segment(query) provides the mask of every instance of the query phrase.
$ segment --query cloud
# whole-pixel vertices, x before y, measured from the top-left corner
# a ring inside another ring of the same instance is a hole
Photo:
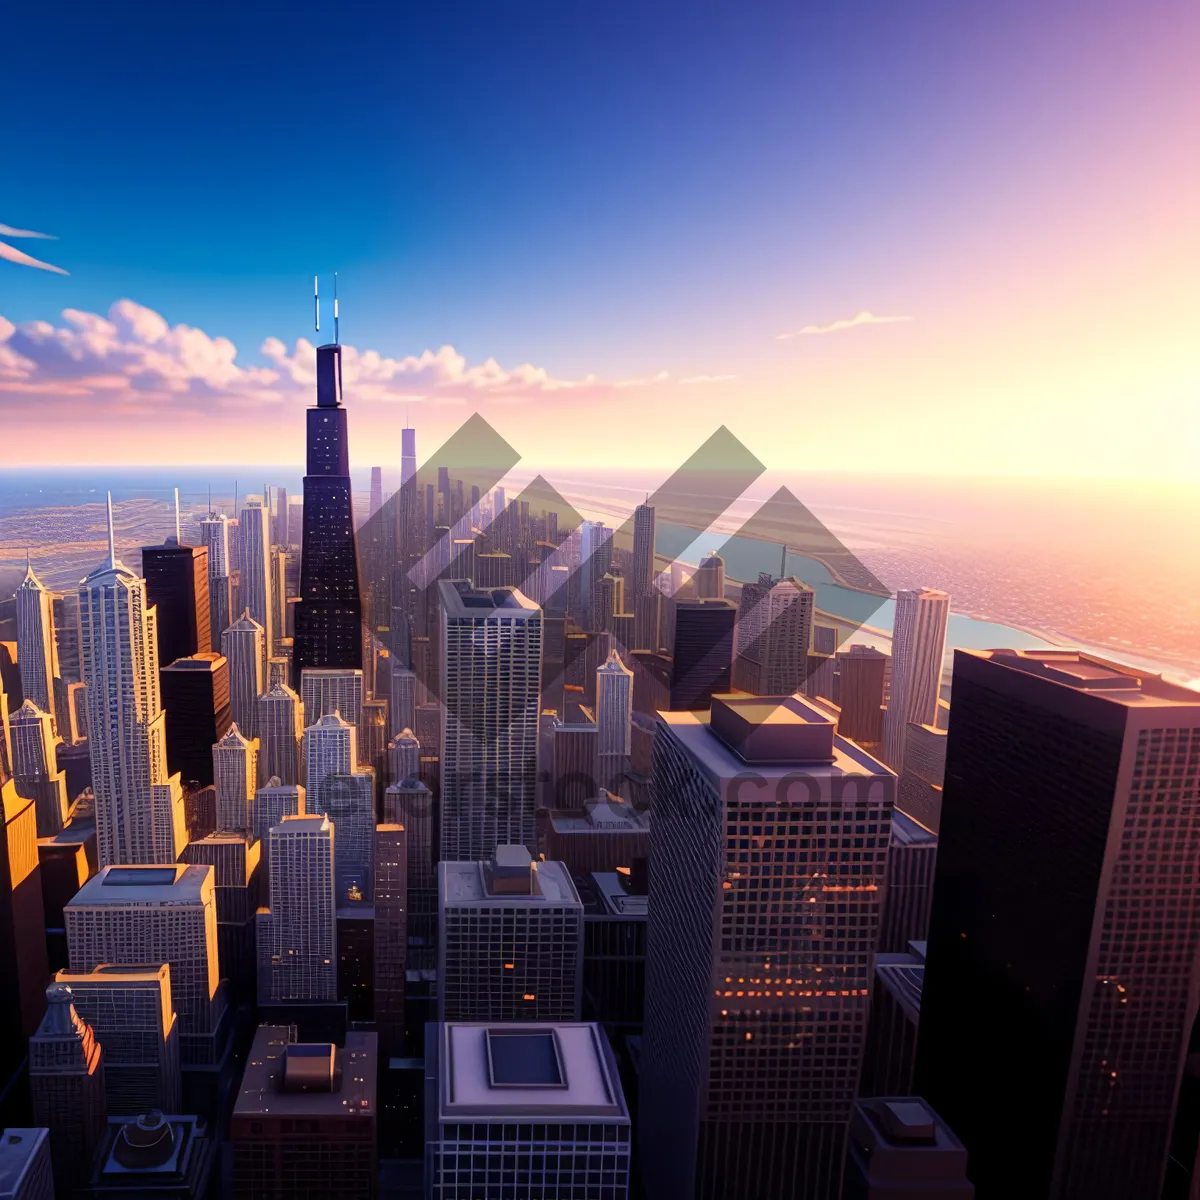
[[[19,265],[27,266],[63,275],[70,274],[65,270],[57,266],[35,258],[11,246],[4,242],[0,241],[0,258]]]
[[[264,365],[241,362],[234,342],[184,324],[172,325],[158,312],[125,298],[113,304],[105,315],[66,308],[59,324],[38,320],[15,324],[0,315],[0,392],[42,397],[94,419],[97,411],[145,415],[168,406],[173,413],[203,415],[226,409],[311,403],[315,386],[316,346],[302,337],[290,349],[280,338],[268,337],[259,348]],[[343,379],[347,394],[356,402],[426,401],[435,404],[515,403],[547,397],[587,400],[611,395],[618,389],[655,386],[668,380],[668,372],[632,379],[606,380],[591,374],[576,378],[560,378],[532,362],[505,368],[494,357],[472,364],[451,345],[398,358],[343,344]]]
[[[837,319],[825,325],[810,324],[798,330],[777,334],[777,340],[787,340],[802,336],[822,335],[865,325],[888,324],[912,321],[914,317],[905,315],[880,316],[867,311],[860,311],[851,318]]]
[[[736,374],[709,375],[711,374],[700,374],[680,379],[680,383],[685,385],[700,384],[722,383],[732,381],[737,379]]]
[[[55,235],[48,234],[27,230],[19,229],[0,223],[0,236],[4,236],[18,238],[26,238],[52,240],[58,240]]]

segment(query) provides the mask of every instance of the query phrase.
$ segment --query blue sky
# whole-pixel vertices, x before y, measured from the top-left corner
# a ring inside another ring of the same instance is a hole
[[[0,313],[11,322],[56,321],[65,307],[103,315],[120,297],[237,344],[239,363],[263,363],[262,341],[310,334],[310,275],[340,271],[344,339],[398,357],[451,343],[470,362],[534,363],[561,377],[734,374],[775,398],[827,383],[822,373],[794,381],[797,347],[776,334],[866,311],[915,317],[912,326],[840,334],[813,356],[838,371],[840,355],[884,355],[895,372],[944,360],[945,346],[927,333],[974,311],[984,330],[1004,311],[1026,312],[1030,273],[1094,292],[1096,252],[1120,274],[1151,252],[1149,224],[1181,225],[1196,185],[1193,172],[1174,201],[1156,201],[1183,156],[1181,131],[1200,106],[1187,81],[1186,36],[1200,31],[1195,8],[1173,0],[1147,7],[1111,2],[972,4],[943,0],[817,4],[618,3],[257,4],[253,16],[220,5],[112,4],[84,19],[82,4],[48,16],[30,5],[11,28],[0,93],[7,120],[0,221],[57,235],[59,242],[20,245],[69,269],[69,279],[0,262]],[[1134,223],[1141,240],[1114,245],[1110,227]]]

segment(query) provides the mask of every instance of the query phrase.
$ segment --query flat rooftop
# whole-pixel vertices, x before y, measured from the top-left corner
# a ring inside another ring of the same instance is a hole
[[[347,1032],[344,1045],[336,1054],[341,1083],[332,1091],[284,1091],[283,1082],[288,1047],[291,1042],[291,1026],[261,1025],[256,1031],[234,1109],[234,1117],[268,1114],[274,1117],[313,1116],[374,1116],[377,1108],[378,1039],[375,1033]]]
[[[541,608],[515,587],[476,589],[456,581],[440,581],[439,586],[439,596],[447,618],[462,618],[485,617],[499,611],[504,617],[528,618],[541,615]]]
[[[47,1156],[49,1161],[48,1132],[45,1128],[23,1128],[9,1127],[0,1132],[0,1195],[24,1195],[28,1182],[28,1172],[40,1147],[45,1144]]]
[[[906,1010],[910,1020],[916,1023],[919,1018],[923,988],[925,965],[923,959],[912,953],[881,953],[876,955],[875,970],[878,983],[895,996]]]
[[[558,862],[534,862],[533,867],[538,889],[531,894],[515,892],[489,893],[484,871],[487,863],[473,862],[444,862],[438,864],[439,900],[446,905],[455,906],[475,905],[509,907],[515,906],[580,905],[579,896],[564,865]]]
[[[511,1120],[516,1116],[544,1118],[551,1121],[572,1117],[598,1121],[628,1122],[628,1115],[615,1066],[600,1027],[592,1023],[485,1024],[451,1023],[438,1026],[439,1116],[444,1121],[480,1119]]]
[[[713,781],[726,780],[752,772],[765,780],[774,781],[801,768],[804,774],[817,779],[859,775],[895,778],[891,770],[852,741],[834,733],[832,740],[832,759],[823,762],[800,759],[794,761],[748,762],[740,757],[709,728],[709,712],[659,711],[660,731],[676,738],[682,746],[692,754],[700,767]]]
[[[645,918],[648,913],[648,896],[629,893],[622,881],[623,877],[619,872],[592,872],[590,876],[591,883],[607,915],[635,918]]]
[[[205,889],[207,885],[209,899],[212,895],[212,867],[206,864],[178,864],[174,866],[107,866],[90,879],[68,903],[67,908],[79,908],[109,905],[201,904],[206,900]]]
[[[927,845],[936,846],[938,835],[899,809],[894,809],[892,820],[892,843],[906,846]]]
[[[617,833],[648,834],[650,827],[650,810],[639,810],[629,803],[605,794],[602,798],[586,802],[582,811],[572,810],[551,810],[549,814],[550,822],[555,832],[573,834],[610,834]]]

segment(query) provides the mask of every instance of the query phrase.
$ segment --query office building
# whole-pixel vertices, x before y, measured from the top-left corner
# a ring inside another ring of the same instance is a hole
[[[586,801],[597,795],[599,765],[598,756],[599,728],[593,720],[565,721],[556,716],[552,719],[550,731],[552,760],[551,803],[553,808],[566,811],[579,811]],[[590,716],[590,710],[584,709],[580,712]]]
[[[420,970],[436,968],[438,903],[436,861],[436,813],[432,794],[425,784],[413,778],[388,787],[385,792],[383,817],[385,824],[402,826],[405,831],[407,910],[407,966]]]
[[[164,667],[177,659],[212,652],[211,617],[208,588],[208,550],[204,546],[194,547],[181,544],[177,536],[167,538],[162,546],[143,547],[142,552],[142,573],[145,579],[147,603],[157,609],[158,667]]]
[[[748,653],[757,666],[757,694],[772,696],[789,695],[804,688],[813,674],[815,594],[813,587],[793,577],[784,577],[773,582],[766,594],[750,615],[751,627],[758,632]],[[827,676],[832,676],[832,653],[823,652],[816,655],[819,660],[818,672],[828,664]],[[824,688],[814,679],[816,693],[828,696],[828,679]]]
[[[266,659],[275,652],[277,633],[275,626],[275,606],[271,588],[272,578],[270,524],[270,513],[261,501],[248,501],[239,514],[239,524],[241,592],[240,601],[242,607],[263,630],[263,678],[266,674]]]
[[[171,773],[178,773],[183,782],[207,786],[213,783],[212,746],[224,736],[231,724],[229,662],[221,653],[204,653],[176,660],[159,671],[162,702],[166,715],[166,741],[168,768]]]
[[[357,730],[360,724],[364,699],[364,682],[362,669],[311,669],[303,672],[300,678],[300,694],[306,719],[310,724],[316,722],[321,716],[337,713]]]
[[[615,575],[610,572],[597,580],[593,586],[592,609],[594,630],[612,632],[614,615],[625,612],[624,597],[624,579],[619,575]]]
[[[937,858],[937,835],[898,808],[893,814],[887,872],[887,885],[883,900],[878,950],[884,952],[903,952],[911,941],[927,940]]]
[[[924,1100],[913,1096],[858,1099],[851,1117],[844,1200],[908,1200],[915,1197],[936,1197],[941,1200],[972,1200],[976,1192],[967,1177],[968,1155],[961,1142]]]
[[[68,805],[66,775],[57,769],[56,749],[58,740],[55,735],[53,717],[40,709],[27,697],[21,707],[9,717],[9,752],[13,783],[18,796],[34,802],[37,837],[51,837],[60,831],[66,818]]]
[[[947,730],[930,724],[920,724],[913,722],[908,725],[904,765],[899,778],[897,806],[936,833],[940,826],[946,765]]]
[[[656,575],[655,565],[656,509],[647,503],[637,506],[634,511],[634,522],[631,579],[634,601],[651,593]]]
[[[17,655],[22,697],[42,711],[53,714],[55,710],[55,680],[59,673],[53,611],[53,594],[42,584],[27,561],[26,574],[15,595]]]
[[[56,985],[70,989],[78,1015],[90,1026],[104,1052],[104,1079],[108,1114],[133,1116],[150,1111],[174,1111],[180,1106],[181,1085],[178,1022],[173,1006],[169,965],[161,963],[149,965],[102,964],[87,972],[58,971],[55,976]]]
[[[327,800],[326,790],[328,780],[334,775],[348,775],[353,771],[356,760],[356,729],[336,711],[331,711],[317,719],[305,731],[304,740],[306,785],[309,809],[314,813],[323,811]]]
[[[391,700],[389,714],[391,728],[398,732],[415,726],[416,692],[416,677],[410,668],[401,664],[399,660],[393,660],[391,671]]]
[[[599,787],[615,789],[628,769],[631,750],[631,728],[633,709],[633,672],[623,664],[615,648],[596,672],[596,686],[597,766]]]
[[[388,746],[387,764],[387,773],[389,781],[393,783],[401,783],[411,778],[419,777],[421,748],[419,742],[409,727],[405,727],[396,736]]]
[[[838,729],[839,734],[867,748],[881,745],[883,733],[885,679],[889,662],[887,655],[872,647],[855,644],[837,654],[838,692],[837,700],[840,710]]]
[[[441,616],[440,675],[444,706],[441,743],[441,859],[483,861],[501,843],[519,843],[535,849],[536,761],[541,655],[541,610],[517,590],[476,591],[447,582],[439,583]]]
[[[723,559],[716,551],[702,558],[693,576],[693,584],[697,600],[723,600],[725,596],[725,564]]]
[[[259,866],[263,843],[253,839],[247,830],[216,832],[188,843],[182,859],[189,863],[213,866],[217,924],[218,966],[221,978],[229,981],[236,1000],[253,1002],[256,988],[256,916],[260,892]]]
[[[630,803],[602,789],[598,798],[587,801],[580,810],[551,810],[546,816],[543,831],[544,852],[548,860],[562,862],[573,876],[599,871],[614,871],[622,867],[629,868],[636,859],[648,857],[650,840],[650,814],[648,810],[638,810]]]
[[[212,747],[213,773],[216,791],[216,818],[218,831],[242,831],[251,829],[251,812],[257,781],[258,740],[246,738],[234,723],[224,737]]]
[[[660,591],[655,588],[646,594],[638,597],[634,602],[634,625],[633,648],[656,653],[662,645],[663,614],[665,599]]]
[[[244,611],[241,617],[228,626],[222,635],[222,653],[228,663],[231,719],[249,737],[257,737],[257,700],[264,690],[264,628]]]
[[[460,1200],[480,1196],[552,1196],[568,1200],[626,1200],[630,1182],[630,1120],[612,1052],[603,1031],[596,1024],[558,1023],[500,1025],[445,1023],[432,1027],[426,1046],[426,1194],[434,1200]]]
[[[29,1043],[29,1083],[35,1124],[48,1129],[56,1186],[65,1194],[87,1178],[93,1156],[104,1135],[106,1119],[105,1075],[102,1050],[91,1027],[76,1012],[70,987],[55,981],[46,988],[46,1013]]]
[[[376,1140],[378,1048],[375,1033],[347,1033],[344,1045],[297,1042],[295,1027],[263,1024],[256,1031],[230,1124],[234,1200],[293,1200],[298,1196],[327,1197],[331,1200],[369,1200],[377,1194]]]
[[[55,1200],[49,1131],[45,1128],[21,1128],[9,1127],[0,1132],[0,1200]]]
[[[669,607],[673,615],[674,628],[672,646],[673,665],[669,703],[672,710],[707,711],[712,696],[730,691],[734,632],[738,608],[731,602],[720,598],[694,601],[672,601]]]
[[[388,743],[387,728],[387,701],[383,699],[370,699],[363,702],[356,742],[359,766],[372,768],[381,779],[386,773],[386,755]]]
[[[222,514],[211,514],[200,522],[201,542],[208,551],[208,582],[210,634],[214,651],[221,643],[221,635],[233,619],[232,575],[233,571],[230,553],[228,519]]]
[[[408,853],[405,827],[399,824],[383,823],[376,827],[374,859],[374,969],[373,982],[374,1018],[384,1058],[399,1054],[403,1050],[408,929],[407,924],[407,867]]]
[[[872,996],[868,1038],[859,1089],[861,1096],[911,1095],[914,1084],[921,1001],[925,966],[925,942],[912,942],[904,952],[880,952],[875,959],[875,985]]]
[[[314,800],[311,805],[312,811],[325,813],[336,829],[335,858],[335,886],[338,903],[363,901],[370,902],[372,894],[373,854],[376,821],[374,774],[368,767],[352,772],[333,774],[327,777],[321,790],[319,801]]]
[[[260,746],[258,761],[259,778],[264,781],[276,776],[285,785],[295,785],[302,781],[304,708],[299,696],[283,680],[276,680],[268,692],[257,698],[257,727]]]
[[[532,1021],[578,1020],[581,1002],[583,949],[583,909],[572,880],[561,863],[533,861],[523,846],[498,846],[489,862],[443,862],[438,863],[439,1020]]]
[[[84,668],[87,685],[89,745],[101,865],[173,863],[186,841],[180,778],[167,772],[165,716],[160,697],[155,609],[147,604],[145,582],[117,560],[113,541],[110,504],[109,559],[85,578],[79,588]]]
[[[288,556],[286,548],[280,545],[274,545],[269,549],[270,589],[272,609],[273,640],[269,647],[271,656],[280,655],[284,650],[290,636],[288,630]]]
[[[836,1198],[841,1181],[846,1132],[864,1050],[895,784],[894,775],[854,744],[837,736],[828,713],[799,697],[713,699],[711,713],[661,712],[655,742],[645,1026],[640,1065],[640,1110],[643,1175],[650,1198],[724,1197],[730,1178],[756,1200]]]
[[[293,784],[285,784],[277,777],[271,777],[266,784],[256,791],[252,819],[252,833],[254,839],[263,845],[263,865],[268,868],[269,830],[280,823],[285,816],[306,815],[306,787]]]
[[[322,815],[286,817],[269,831],[269,909],[258,913],[259,1004],[298,1001],[333,1001],[337,999],[335,902],[334,895],[334,826]]]
[[[106,866],[80,889],[64,910],[71,972],[88,972],[103,964],[168,963],[172,997],[179,1020],[181,1061],[184,1066],[216,1064],[222,1058],[225,995],[219,985],[214,874],[211,867],[198,865],[152,866]]]
[[[647,913],[645,862],[627,871],[600,871],[574,877],[584,909],[584,956],[583,1019],[601,1022],[614,1042],[626,1034],[641,1035],[644,1015]]]
[[[296,675],[313,668],[362,669],[362,608],[349,465],[346,412],[341,403],[341,347],[335,344],[317,347],[317,405],[307,410],[307,457],[304,494],[300,595],[295,616],[294,664]],[[323,714],[319,710],[309,712],[310,720]]]
[[[1200,783],[1200,696],[1151,675],[1072,650],[959,651],[954,656],[952,731],[947,743],[946,783],[918,1047],[917,1089],[945,1118],[970,1152],[971,1174],[981,1195],[1051,1195],[1068,1200],[1136,1200],[1160,1194],[1188,1040],[1196,1018],[1195,966],[1200,939],[1200,825],[1191,816]],[[991,1078],[987,1089],[970,1086],[987,1062]]]
[[[903,769],[908,725],[912,723],[934,725],[941,685],[950,596],[945,592],[927,588],[899,591],[896,597],[892,644],[891,690],[884,721],[883,758],[898,775]]]
[[[203,1122],[197,1116],[160,1113],[156,1111],[133,1117],[109,1117],[106,1137],[99,1153],[99,1161],[88,1195],[97,1199],[109,1197],[118,1200],[202,1200],[210,1195],[211,1180],[216,1172],[215,1151]]]

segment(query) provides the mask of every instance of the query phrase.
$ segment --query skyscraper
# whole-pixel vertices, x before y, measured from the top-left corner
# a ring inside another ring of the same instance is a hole
[[[840,678],[839,699],[841,713],[837,730],[841,735],[868,747],[876,745],[882,741],[883,731],[885,673],[888,660],[887,655],[872,647],[856,644],[837,654],[837,660]]]
[[[610,572],[597,581],[593,589],[592,608],[594,629],[612,632],[614,616],[624,613],[624,578],[618,575],[614,575]]]
[[[415,476],[417,468],[416,441],[416,429],[407,426],[401,430],[402,437],[401,458],[401,486],[406,485]]]
[[[43,712],[55,714],[55,678],[58,674],[55,633],[52,610],[52,594],[42,584],[28,563],[25,576],[16,593],[16,615],[18,664],[24,700],[31,700]]]
[[[208,549],[208,581],[210,612],[210,632],[214,650],[221,644],[221,636],[233,618],[231,574],[233,569],[230,552],[228,520],[224,514],[211,514],[200,523],[202,544]]]
[[[647,1195],[671,1200],[725,1197],[734,1178],[740,1193],[761,1200],[835,1200],[840,1194],[845,1138],[864,1048],[895,781],[891,773],[852,743],[836,736],[832,718],[800,697],[746,698],[714,699],[710,713],[663,712],[655,740],[645,1024],[640,1073],[641,1142]]]
[[[264,781],[274,776],[284,784],[296,784],[301,781],[303,761],[302,752],[304,711],[302,703],[296,693],[284,683],[276,682],[268,692],[257,699],[257,726],[260,745],[259,762],[259,778]]]
[[[230,696],[230,714],[232,719],[247,736],[257,736],[257,699],[264,690],[263,655],[264,632],[262,626],[245,613],[225,630],[222,636],[222,652],[228,663]]]
[[[744,589],[736,629],[739,663],[747,677],[736,685],[758,695],[789,695],[803,688],[809,669],[809,654],[812,643],[815,593],[812,587],[793,577],[771,580],[768,575],[768,583],[760,597],[747,596],[748,584]]]
[[[241,556],[239,563],[241,578],[241,605],[263,630],[263,677],[266,678],[266,660],[274,651],[278,634],[275,627],[275,607],[272,592],[270,521],[269,511],[262,502],[251,501],[240,511],[239,523]]]
[[[597,770],[601,787],[615,790],[617,782],[627,770],[631,746],[631,727],[633,708],[633,674],[622,662],[616,650],[610,650],[607,660],[596,671]]]
[[[11,764],[14,784],[18,796],[35,803],[37,837],[51,837],[62,829],[67,814],[68,800],[65,774],[56,768],[56,738],[53,731],[53,717],[38,708],[28,697],[20,709],[9,718]]]
[[[407,779],[419,777],[420,767],[420,744],[410,728],[404,728],[391,742],[388,747],[388,770],[389,782],[400,783]]]
[[[380,510],[383,504],[382,481],[382,467],[375,466],[371,468],[371,472],[368,517],[374,517]]]
[[[384,1056],[396,1055],[403,1047],[407,936],[407,854],[406,831],[403,825],[383,822],[376,827],[375,838],[373,903],[375,912],[374,939],[374,975],[373,984],[374,1016]]]
[[[487,862],[442,862],[438,864],[439,1020],[522,1021],[567,1021],[579,1019],[582,993],[583,945],[583,907],[569,874],[561,863],[533,861],[524,846],[499,846]]]
[[[917,1090],[943,1115],[967,1148],[980,1200],[1017,1194],[1067,1200],[1150,1200],[1160,1194],[1185,1056],[1196,1013],[1195,965],[1200,944],[1200,824],[1194,817],[1200,780],[1200,696],[1148,674],[1072,650],[958,651],[954,655],[953,707],[917,1058]],[[976,1086],[986,1068],[990,1085]]]
[[[515,588],[482,592],[442,581],[439,585],[441,605],[440,673],[444,704],[441,746],[442,811],[441,858],[486,860],[498,844],[517,843],[535,849],[536,763],[541,657],[541,610]]]
[[[950,599],[948,593],[927,588],[897,592],[892,647],[891,694],[885,715],[883,758],[898,775],[903,768],[907,727],[910,722],[932,725],[935,721],[941,682]]]
[[[317,405],[307,410],[307,464],[304,482],[303,537],[300,598],[296,614],[294,665],[297,673],[310,668],[362,668],[361,599],[349,469],[346,412],[341,403],[341,346],[328,344],[317,348]]]
[[[155,606],[158,616],[158,666],[163,667],[181,658],[212,651],[211,614],[208,587],[208,550],[205,546],[195,547],[181,544],[176,536],[169,536],[161,546],[142,547],[142,569],[146,584],[147,604]]]
[[[89,741],[100,864],[124,863],[174,863],[186,840],[180,777],[168,773],[164,711],[161,707],[155,610],[147,604],[145,582],[117,560],[112,532],[110,503],[110,549],[108,561],[89,574],[79,586],[83,657],[87,690]]]
[[[728,600],[711,599],[699,601],[671,601],[670,608],[674,615],[674,632],[672,644],[673,664],[670,691],[670,709],[675,710],[706,710],[713,695],[730,691],[734,635],[738,607]]]
[[[723,558],[714,551],[702,559],[693,577],[696,599],[701,600],[712,599],[721,600],[725,598],[725,563]]]
[[[265,870],[263,877],[263,893],[267,891],[266,874],[269,870],[269,831],[286,816],[306,815],[306,790],[303,786],[282,784],[277,777],[271,777],[264,786],[258,789],[255,796],[252,833],[255,840],[262,844],[262,863]]]
[[[259,961],[259,1002],[334,1001],[337,997],[334,883],[334,828],[323,815],[285,817],[269,831],[269,912],[259,911],[258,945]]]
[[[362,669],[340,669],[311,669],[301,672],[299,693],[302,701],[305,720],[311,725],[323,716],[337,712],[358,731],[361,719],[365,693]]]
[[[332,776],[350,774],[356,762],[356,730],[336,712],[329,712],[305,730],[304,739],[306,789],[309,812],[324,812],[327,801],[327,784]]]
[[[234,723],[221,740],[212,746],[213,774],[216,790],[216,815],[218,832],[248,831],[252,824],[252,807],[258,778],[257,769],[259,743],[257,739],[247,739]]]
[[[648,504],[636,506],[634,513],[634,534],[631,572],[634,603],[650,593],[657,573],[655,569],[656,509]]]
[[[845,1200],[889,1200],[894,1197],[938,1196],[938,1200],[972,1200],[976,1192],[967,1178],[968,1158],[961,1142],[921,1098],[904,1096],[861,1099],[855,1104],[850,1126],[850,1151],[847,1164]]]
[[[212,783],[212,746],[224,736],[231,723],[229,661],[220,653],[203,653],[177,660],[159,671],[162,702],[166,715],[166,738],[168,769],[173,773],[179,772],[182,782],[194,781],[206,787]]]

